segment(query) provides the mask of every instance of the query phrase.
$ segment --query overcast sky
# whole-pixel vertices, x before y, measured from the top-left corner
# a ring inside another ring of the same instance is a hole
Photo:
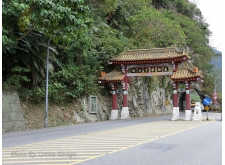
[[[224,45],[222,41],[225,36],[222,34],[224,34],[223,30],[225,29],[224,24],[224,14],[223,9],[225,1],[223,0],[188,0],[196,3],[198,7],[201,11],[206,21],[209,25],[209,28],[212,33],[212,35],[210,38],[210,45],[216,48],[217,50],[222,51],[222,44]]]

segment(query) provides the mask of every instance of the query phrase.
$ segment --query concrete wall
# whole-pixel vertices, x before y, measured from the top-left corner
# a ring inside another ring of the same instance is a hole
[[[3,90],[2,93],[2,132],[10,132],[24,130],[26,129],[26,124],[25,119],[23,115],[19,98],[17,91],[14,89],[10,89],[8,90]]]

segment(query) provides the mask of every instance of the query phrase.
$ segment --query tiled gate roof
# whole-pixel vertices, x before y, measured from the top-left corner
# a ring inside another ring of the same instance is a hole
[[[193,81],[191,80],[196,81],[197,78],[203,78],[202,73],[202,71],[200,70],[191,63],[189,62],[184,62],[186,63],[182,63],[178,68],[177,71],[172,74],[171,79],[174,81],[184,81],[186,80],[191,81]]]
[[[123,52],[116,56],[110,59],[111,63],[126,63],[142,61],[142,62],[147,61],[151,63],[151,62],[155,62],[158,60],[162,60],[158,62],[168,62],[166,61],[167,59],[169,63],[170,61],[170,60],[174,59],[182,61],[182,60],[184,61],[191,58],[188,55],[188,54],[173,47],[168,47],[170,48],[162,48],[144,49],[130,50]]]
[[[104,83],[109,83],[113,82],[111,83],[121,82],[124,78],[125,74],[120,71],[115,70],[111,72],[106,74],[106,75],[103,76],[98,78],[98,80],[102,82],[102,83],[106,82]]]

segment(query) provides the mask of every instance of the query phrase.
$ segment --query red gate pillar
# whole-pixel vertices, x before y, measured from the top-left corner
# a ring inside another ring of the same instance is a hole
[[[112,89],[112,106],[111,115],[109,119],[112,120],[116,120],[120,117],[118,117],[117,102],[117,97],[116,90],[117,92],[117,87],[114,83],[111,87]]]
[[[174,83],[173,86],[174,90],[173,91],[173,107],[178,107],[178,83]]]
[[[112,92],[112,110],[117,110],[117,96],[116,92],[117,90],[117,86],[114,85],[114,90]]]
[[[190,97],[190,81],[189,81],[185,83],[186,87],[186,105],[185,116],[185,120],[191,120],[192,118],[191,102]]]
[[[124,88],[123,93],[123,105],[121,113],[121,118],[119,119],[125,119],[130,118],[128,107],[128,82],[127,71],[127,67],[126,65],[122,65],[122,73],[123,71],[125,75],[124,80],[123,90]]]
[[[127,83],[127,76],[125,72],[124,82],[124,86],[123,97],[123,107],[128,107],[128,96]]]
[[[179,120],[179,113],[178,98],[178,84],[179,83],[175,82],[173,84],[173,115],[171,120]]]

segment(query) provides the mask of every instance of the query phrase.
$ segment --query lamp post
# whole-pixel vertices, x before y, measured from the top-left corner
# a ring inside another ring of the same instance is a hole
[[[47,45],[47,50],[46,65],[46,93],[45,102],[45,106],[44,121],[44,127],[47,128],[48,126],[48,81],[49,77],[48,79],[49,71],[49,46],[51,38],[50,38]]]

